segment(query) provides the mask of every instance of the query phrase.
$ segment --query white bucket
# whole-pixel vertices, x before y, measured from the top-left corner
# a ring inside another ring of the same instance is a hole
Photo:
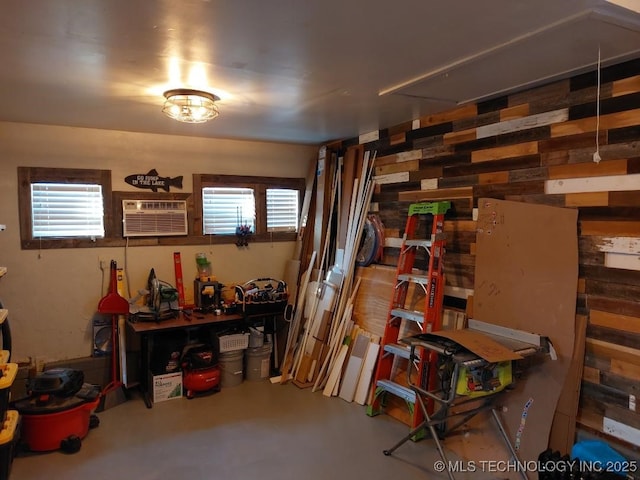
[[[220,385],[222,388],[236,386],[242,383],[243,379],[243,360],[244,350],[236,350],[227,352],[220,353],[219,360],[221,375]]]
[[[246,378],[248,381],[252,381],[268,379],[270,375],[270,359],[272,348],[272,344],[268,343],[260,347],[246,349]]]

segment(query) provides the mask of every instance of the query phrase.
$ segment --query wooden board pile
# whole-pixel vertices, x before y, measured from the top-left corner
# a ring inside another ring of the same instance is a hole
[[[328,219],[320,258],[314,251],[308,268],[301,276],[294,314],[290,324],[279,383],[291,381],[301,387],[312,387],[312,391],[322,390],[326,396],[338,395],[346,400],[365,404],[369,396],[371,378],[379,349],[379,338],[354,325],[352,317],[354,302],[360,283],[359,279],[355,279],[356,258],[375,183],[373,177],[375,154],[364,151],[359,179],[354,177],[346,223],[339,218],[344,209],[341,198],[341,189],[344,183],[342,176],[342,159],[339,159],[338,166],[331,181],[332,185]],[[343,249],[336,242],[339,225],[346,225]]]

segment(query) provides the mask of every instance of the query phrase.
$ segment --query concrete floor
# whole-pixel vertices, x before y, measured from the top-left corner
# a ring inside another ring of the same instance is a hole
[[[385,456],[381,451],[392,446],[408,432],[408,427],[388,416],[367,417],[363,406],[288,385],[273,384],[266,380],[243,383],[212,395],[191,399],[182,398],[157,404],[151,409],[147,409],[138,392],[134,391],[128,401],[99,413],[100,426],[89,431],[80,451],[74,454],[55,452],[21,454],[14,459],[9,480],[118,480],[122,479],[143,480],[187,479],[192,480],[286,480],[290,479],[323,480],[361,479],[378,480],[445,479],[447,474],[434,472],[434,462],[440,459],[432,439],[405,443],[391,456]],[[499,478],[505,475],[485,475],[476,471],[472,478]],[[457,479],[466,478],[467,474],[456,474]],[[458,458],[452,453],[449,460]]]

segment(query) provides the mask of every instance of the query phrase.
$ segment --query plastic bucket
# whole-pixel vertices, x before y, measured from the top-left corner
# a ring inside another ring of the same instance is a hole
[[[224,352],[219,354],[219,362],[221,373],[221,377],[220,384],[222,388],[236,386],[242,383],[243,379],[243,360],[244,350],[236,350],[234,351]]]
[[[268,379],[270,375],[270,357],[272,349],[272,345],[269,342],[261,347],[249,348],[246,349],[246,379],[252,381]]]

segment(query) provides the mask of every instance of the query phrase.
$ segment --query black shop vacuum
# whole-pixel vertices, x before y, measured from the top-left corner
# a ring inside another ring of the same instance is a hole
[[[14,407],[21,416],[20,448],[25,451],[43,452],[61,449],[64,453],[74,453],[80,450],[82,441],[90,429],[99,426],[99,419],[94,413],[100,402],[100,387],[84,382],[84,373],[80,370],[64,368],[53,368],[38,374],[27,381],[27,398],[16,401]]]

